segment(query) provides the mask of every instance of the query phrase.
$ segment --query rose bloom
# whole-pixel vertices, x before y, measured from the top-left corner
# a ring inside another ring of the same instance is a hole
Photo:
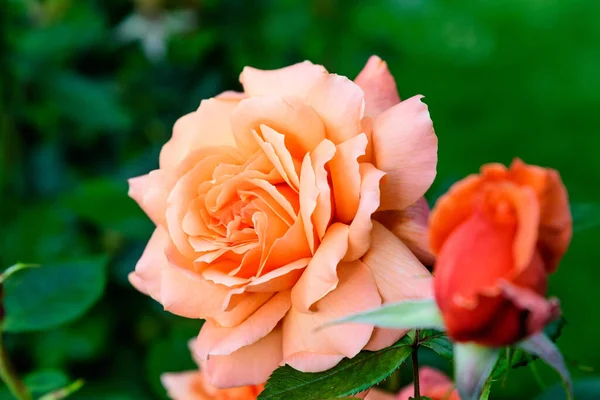
[[[169,397],[174,400],[255,400],[264,388],[264,385],[256,385],[222,389],[214,387],[208,380],[204,372],[203,361],[198,359],[194,354],[192,339],[191,343],[192,356],[198,365],[200,369],[195,371],[188,371],[176,373],[165,373],[161,375],[161,380],[166,390]]]
[[[419,371],[420,395],[428,397],[432,400],[460,400],[458,392],[454,387],[453,382],[445,375],[436,369],[428,367],[421,367]],[[405,387],[397,394],[391,394],[380,390],[376,388],[371,389],[364,400],[408,400],[414,396],[414,385],[411,383]]]
[[[572,235],[572,223],[566,190],[556,170],[527,165],[517,158],[508,169],[500,164],[483,165],[480,175],[472,175],[455,184],[437,203],[430,217],[430,241],[432,249],[438,256],[434,271],[434,284],[435,296],[450,336],[456,341],[471,341],[490,346],[505,346],[539,331],[559,313],[557,300],[545,300],[548,274],[554,272],[567,249]]]
[[[240,76],[244,93],[226,92],[202,102],[197,110],[176,121],[172,136],[160,152],[159,169],[130,180],[130,193],[157,226],[130,280],[135,287],[161,303],[167,311],[184,317],[206,319],[196,345],[197,356],[206,362],[207,379],[219,388],[263,383],[276,367],[287,364],[303,372],[329,370],[345,357],[353,357],[363,349],[376,350],[391,345],[406,333],[402,330],[376,329],[368,325],[348,324],[314,331],[325,323],[347,315],[405,299],[432,297],[430,274],[411,250],[430,263],[426,224],[429,208],[422,197],[436,175],[437,141],[426,105],[416,96],[400,102],[393,77],[382,60],[373,56],[354,82],[307,61],[271,72],[246,67]]]

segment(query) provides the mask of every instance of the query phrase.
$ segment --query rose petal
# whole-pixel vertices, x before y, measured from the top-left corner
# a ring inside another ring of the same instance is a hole
[[[346,253],[348,246],[348,226],[341,223],[335,223],[329,227],[321,244],[308,264],[306,269],[292,290],[292,301],[296,309],[300,312],[309,313],[313,305],[320,300],[337,287],[339,281],[337,271],[338,265]]]
[[[361,177],[360,200],[358,209],[355,217],[350,225],[349,234],[348,238],[349,242],[348,251],[344,257],[343,261],[353,261],[363,256],[370,247],[371,239],[372,222],[371,218],[373,213],[379,208],[380,195],[379,184],[385,173],[377,169],[372,164],[364,163],[360,163],[359,168]]]
[[[377,292],[374,279],[368,268],[360,260],[350,263],[345,263],[339,266],[339,283],[336,289],[316,303],[316,311],[311,313],[303,313],[293,306],[284,319],[283,326],[284,335],[283,348],[283,362],[303,372],[315,372],[331,366],[321,362],[313,361],[313,357],[307,357],[306,353],[322,354],[331,362],[336,353],[347,357],[354,357],[368,342],[373,330],[373,326],[362,324],[342,324],[315,331],[315,328],[322,327],[325,323],[351,314],[380,306],[381,298]]]
[[[388,174],[382,183],[380,210],[401,210],[416,202],[430,187],[436,175],[437,155],[437,140],[426,104],[420,102],[421,96],[415,96],[387,110],[374,119],[372,136],[373,150],[377,167]]]
[[[558,172],[554,170],[525,164],[520,159],[515,159],[511,165],[509,172],[510,178],[522,185],[531,185],[535,190],[540,203],[540,216],[539,241],[547,270],[550,274],[555,271],[560,260],[569,246],[572,234],[572,221],[567,192]]]
[[[400,102],[395,80],[389,70],[385,61],[374,55],[370,57],[365,66],[353,81],[363,89],[365,97],[365,116],[375,116]]]
[[[290,295],[289,291],[283,291],[278,293],[240,324],[234,327],[223,327],[212,321],[206,321],[201,330],[195,343],[195,353],[201,360],[205,360],[210,356],[228,355],[243,347],[253,344],[264,337],[272,331],[287,312],[291,305]]]
[[[349,224],[356,215],[359,204],[361,178],[359,170],[359,164],[357,160],[360,156],[364,155],[368,141],[365,134],[360,134],[338,145],[334,156],[329,163],[334,194],[336,216],[338,221],[344,223]]]
[[[161,270],[169,265],[165,253],[166,248],[169,242],[169,237],[166,231],[161,227],[157,227],[151,237],[141,257],[137,263],[134,271],[130,276],[130,280],[135,287],[142,292],[149,295],[154,299],[160,302],[161,284]]]
[[[364,93],[360,87],[345,77],[333,74],[329,74],[325,79],[319,81],[313,86],[308,95],[307,102],[319,115],[325,125],[327,138],[337,144],[341,143],[359,134],[361,128],[360,124],[364,111]]]
[[[371,247],[362,259],[372,272],[380,294],[384,303],[396,302],[409,299],[419,299],[432,297],[432,279],[430,273],[404,244],[391,232],[375,220],[373,224]]]
[[[342,354],[328,354],[306,351],[301,351],[288,356],[282,361],[281,365],[285,365],[287,364],[300,371],[309,373],[325,371],[330,369],[337,365],[344,357]]]
[[[336,149],[332,142],[324,139],[310,155],[315,178],[314,184],[318,193],[316,201],[316,206],[312,215],[312,221],[316,230],[318,239],[322,240],[333,216],[331,192],[330,184],[328,180],[328,172],[324,167],[335,155]]]
[[[278,326],[262,339],[251,345],[243,347],[236,351],[228,355],[222,356],[211,356],[206,362],[206,373],[211,384],[218,387],[223,388],[251,385],[258,385],[264,383],[272,372],[279,366],[282,358],[282,329]]]
[[[284,68],[273,70],[262,70],[250,67],[245,67],[240,76],[240,80],[247,96],[262,96],[266,95],[289,96],[304,98],[313,86],[327,75],[327,71],[323,66],[315,65],[308,61],[304,61]]]
[[[198,371],[184,371],[186,372],[174,373],[163,373],[160,377],[161,382],[165,388],[169,397],[172,399],[181,400],[185,399],[188,400],[201,399],[204,394],[200,389],[204,387],[204,378],[202,373]]]
[[[432,266],[435,260],[435,258],[429,246],[429,228],[428,224],[429,208],[426,200],[422,197],[414,204],[401,211],[390,210],[377,212],[372,217],[383,225],[403,241],[424,265]]]
[[[171,168],[177,166],[189,154],[200,147],[225,146],[236,146],[229,120],[231,114],[239,102],[230,100],[225,101],[213,98],[202,101],[197,111],[188,114],[178,119],[173,128],[173,136],[162,148],[159,162],[160,168]]]
[[[221,325],[229,327],[237,325],[244,320],[270,298],[273,294],[267,293],[246,293],[246,299],[230,311],[223,311],[224,302],[229,290],[226,286],[218,285],[208,281],[192,272],[175,267],[162,269],[161,302],[166,310],[174,314],[188,318],[211,318]]]
[[[383,349],[388,347],[394,344],[409,331],[405,329],[400,329],[378,328],[376,327],[373,331],[373,333],[369,341],[365,346],[364,350],[375,351]]]
[[[261,124],[285,136],[285,148],[296,160],[301,160],[306,153],[314,149],[325,137],[325,127],[319,116],[314,110],[297,99],[270,95],[250,98],[241,102],[232,114],[231,121],[233,132],[239,147],[245,149],[248,154],[257,151],[258,147],[250,132],[254,130],[258,132],[262,131]],[[268,142],[272,142],[265,136],[264,139]]]

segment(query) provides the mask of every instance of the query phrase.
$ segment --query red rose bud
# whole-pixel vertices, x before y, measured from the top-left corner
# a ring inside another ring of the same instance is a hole
[[[566,190],[556,170],[527,165],[517,158],[508,169],[500,164],[483,165],[480,175],[472,175],[455,184],[436,204],[430,218],[430,241],[432,250],[437,256],[434,272],[435,297],[444,319],[448,333],[455,341],[470,341],[489,346],[504,346],[520,340],[540,330],[560,313],[557,299],[546,300],[547,275],[555,271],[570,242],[572,231],[572,223]]]

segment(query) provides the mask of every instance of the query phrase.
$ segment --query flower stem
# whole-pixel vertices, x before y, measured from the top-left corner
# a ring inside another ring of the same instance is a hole
[[[31,397],[27,389],[18,376],[10,360],[4,346],[2,334],[0,331],[0,377],[5,384],[16,399],[21,400],[31,400]]]
[[[415,337],[413,345],[413,350],[411,354],[412,360],[413,375],[414,393],[414,400],[420,400],[420,392],[419,371],[418,352],[420,331],[417,329],[415,332]]]

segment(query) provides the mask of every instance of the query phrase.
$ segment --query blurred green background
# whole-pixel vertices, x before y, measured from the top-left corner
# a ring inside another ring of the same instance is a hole
[[[396,78],[402,98],[424,93],[439,137],[438,179],[427,197],[434,198],[456,180],[492,160],[507,163],[516,155],[528,162],[559,169],[574,203],[599,203],[600,158],[600,0],[190,0],[170,1],[146,0],[0,0],[0,266],[7,267],[18,261],[43,263],[108,255],[107,284],[101,300],[78,321],[49,331],[6,335],[6,342],[20,372],[61,371],[72,379],[85,378],[86,386],[73,399],[164,399],[158,378],[161,372],[193,368],[185,343],[198,332],[199,321],[184,320],[163,312],[158,304],[133,290],[126,280],[152,231],[152,225],[127,195],[126,179],[156,168],[160,147],[169,137],[173,123],[180,116],[195,109],[201,100],[228,89],[241,89],[237,79],[243,67],[276,68],[307,59],[326,66],[328,70],[353,78],[372,53],[385,59]],[[599,228],[576,232],[572,245],[557,274],[551,278],[550,294],[560,297],[568,323],[559,342],[576,379],[589,379],[600,374],[599,262]],[[511,371],[506,382],[494,385],[493,398],[532,399],[543,390],[528,367]],[[544,385],[551,386],[559,379],[536,361]],[[574,363],[596,368],[596,372],[585,372]]]

